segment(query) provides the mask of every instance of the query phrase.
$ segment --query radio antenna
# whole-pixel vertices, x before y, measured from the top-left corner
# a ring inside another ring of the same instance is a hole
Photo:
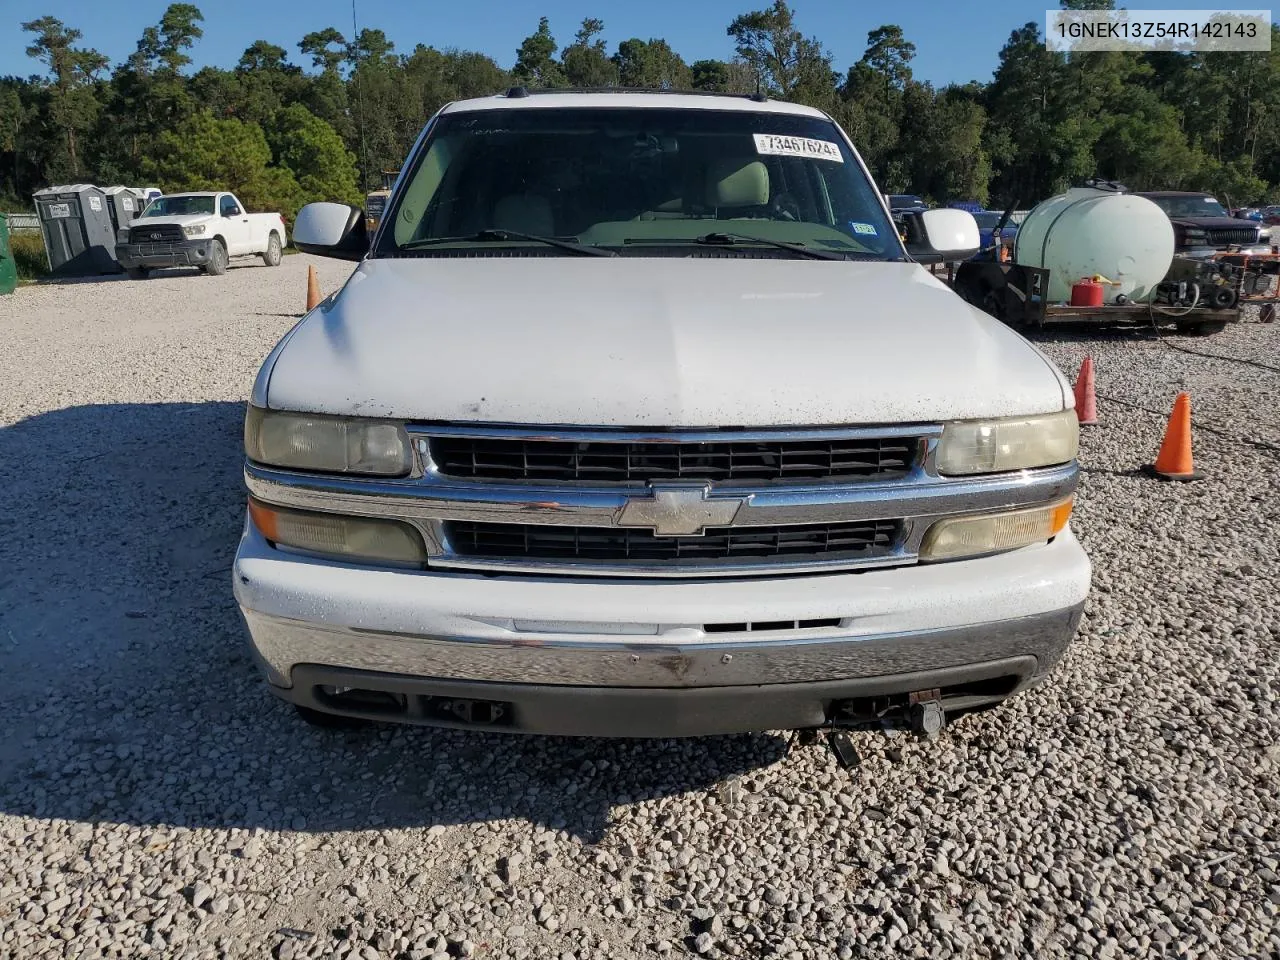
[[[358,83],[357,88],[357,112],[360,142],[360,153],[361,157],[360,168],[362,193],[368,193],[368,157],[365,130],[365,120],[363,106],[363,83]],[[353,35],[351,47],[353,63],[353,75],[358,71],[360,50],[359,45],[359,34],[356,10],[356,0],[352,0],[352,13]]]

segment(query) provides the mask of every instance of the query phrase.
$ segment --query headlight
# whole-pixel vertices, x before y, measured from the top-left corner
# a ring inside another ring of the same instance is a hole
[[[185,236],[195,236],[204,234],[206,231],[206,225],[202,224],[196,224],[192,225],[183,225],[183,232]]]
[[[266,539],[278,545],[336,557],[372,560],[395,563],[423,564],[426,560],[425,550],[418,532],[403,522],[284,509],[249,498],[249,514],[254,525]]]
[[[322,472],[363,474],[383,476],[402,476],[409,472],[411,464],[410,444],[403,424],[382,420],[361,420],[330,416],[273,411],[249,406],[245,423],[245,451],[250,460],[273,466]]]
[[[919,554],[921,561],[954,559],[1006,551],[1045,542],[1062,531],[1071,515],[1073,501],[1069,498],[1059,503],[1041,508],[978,516],[944,519],[935,523],[926,534]]]
[[[937,471],[943,475],[965,475],[1002,472],[1066,463],[1077,457],[1079,426],[1075,410],[1068,409],[1054,414],[984,421],[962,421],[946,424],[936,453]]]

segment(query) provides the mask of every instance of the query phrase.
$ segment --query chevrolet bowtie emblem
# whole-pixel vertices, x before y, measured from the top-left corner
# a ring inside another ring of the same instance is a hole
[[[616,525],[622,527],[650,528],[656,536],[685,536],[702,535],[707,527],[718,527],[731,525],[739,510],[751,497],[723,497],[709,498],[710,487],[705,484],[649,484],[652,496],[629,498],[617,516]]]

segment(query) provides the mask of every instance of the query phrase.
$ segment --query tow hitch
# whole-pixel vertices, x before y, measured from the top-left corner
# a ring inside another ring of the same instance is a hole
[[[947,720],[940,689],[935,688],[887,697],[837,702],[833,707],[830,724],[837,732],[847,730],[908,730],[931,741],[937,738]],[[844,762],[844,756],[853,750],[846,738],[839,739],[839,747],[833,740],[833,746]]]

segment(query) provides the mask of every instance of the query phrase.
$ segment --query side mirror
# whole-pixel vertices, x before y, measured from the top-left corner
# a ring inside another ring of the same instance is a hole
[[[923,211],[906,213],[904,217],[906,228],[906,247],[908,252],[918,263],[954,262],[968,259],[978,252],[981,245],[979,228],[973,215],[967,211],[952,209],[934,209]]]
[[[363,211],[349,205],[330,202],[316,202],[304,206],[298,214],[293,229],[293,244],[302,252],[345,260],[360,261],[369,250],[369,236]]]
[[[237,207],[232,207],[222,214],[226,218],[230,218],[240,216],[242,211]]]

